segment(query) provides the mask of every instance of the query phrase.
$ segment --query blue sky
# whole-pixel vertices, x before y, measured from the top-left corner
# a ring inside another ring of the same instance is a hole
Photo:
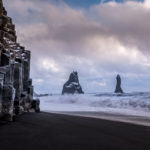
[[[113,0],[62,0],[65,2],[69,5],[73,7],[82,8],[80,7],[84,8],[88,8],[92,6],[93,5],[97,5],[101,3],[107,3]],[[122,3],[126,2],[126,0],[114,0],[115,2]],[[141,2],[145,1],[143,0],[137,0],[135,1]],[[130,0],[133,1],[135,0]]]
[[[115,78],[118,73],[122,76],[122,84],[124,91],[150,91],[150,86],[148,81],[150,80],[150,49],[149,51],[150,43],[150,0],[142,1],[119,1],[119,3],[115,1],[110,1],[102,3],[97,0],[56,0],[58,1],[50,0],[5,0],[4,3],[10,17],[12,17],[15,24],[19,42],[32,52],[31,69],[31,75],[35,87],[35,91],[39,93],[61,93],[63,84],[67,81],[70,73],[74,70],[78,70],[80,82],[85,92],[113,92],[115,88]]]
[[[127,1],[131,1],[144,2],[144,0],[47,0],[47,1],[55,3],[57,3],[57,4],[61,2],[62,1],[69,5],[69,6],[79,8],[85,8],[86,9],[92,6],[93,5],[97,5],[103,3],[107,3],[113,1],[114,1],[118,3],[125,3]]]

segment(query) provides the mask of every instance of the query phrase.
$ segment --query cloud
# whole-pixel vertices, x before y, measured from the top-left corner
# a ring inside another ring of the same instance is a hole
[[[99,15],[99,18],[103,19],[104,23],[111,31],[110,31],[113,35],[114,36],[125,45],[127,46],[127,45],[131,47],[132,46],[136,47],[143,52],[149,52],[149,44],[150,40],[149,37],[150,33],[149,29],[150,25],[150,22],[148,18],[150,14],[150,9],[148,9],[149,1],[144,2],[146,3],[128,2],[124,4],[117,4],[113,2],[110,3],[106,5],[101,6],[101,5],[95,7],[94,10],[96,9],[96,13],[100,14]]]
[[[149,18],[150,14],[150,4],[148,0],[143,3],[134,1],[129,1],[122,3],[111,2],[92,6],[90,9],[78,9],[72,8],[62,1],[59,3],[55,4],[50,1],[32,0],[6,0],[5,3],[10,16],[15,20],[18,37],[18,41],[20,42],[32,51],[32,76],[35,80],[35,84],[40,82],[41,86],[46,85],[48,91],[55,89],[56,92],[60,91],[63,84],[72,70],[78,70],[81,80],[81,82],[87,91],[103,90],[105,84],[106,91],[112,88],[110,79],[112,80],[117,73],[120,73],[125,76],[133,78],[133,83],[137,81],[133,77],[137,77],[137,74],[145,75],[150,73],[149,49],[150,45],[150,22]],[[86,79],[91,78],[103,78],[102,82],[98,81],[96,85],[95,82]],[[49,85],[54,88],[48,88],[47,81]],[[144,79],[143,75],[142,77],[138,77]],[[91,85],[92,89],[88,87]]]
[[[145,8],[150,9],[150,1],[149,0],[145,0],[144,5]]]

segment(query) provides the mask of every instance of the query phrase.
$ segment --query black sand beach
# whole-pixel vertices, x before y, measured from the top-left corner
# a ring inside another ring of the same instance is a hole
[[[65,115],[61,114],[47,113],[28,113],[22,115],[18,117],[16,122],[10,123],[0,122],[0,150],[150,150],[150,127],[135,125],[131,124],[105,120],[93,118],[72,116]]]

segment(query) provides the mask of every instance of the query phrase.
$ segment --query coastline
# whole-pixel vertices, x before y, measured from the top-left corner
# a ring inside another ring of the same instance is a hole
[[[150,141],[149,143],[150,135],[150,128],[145,126],[138,125],[127,123],[120,122],[94,118],[77,116],[72,116],[64,114],[52,113],[40,112],[42,113],[26,113],[18,117],[16,122],[10,123],[0,123],[0,146],[2,150],[13,150],[11,149],[20,150],[27,150],[25,149],[32,150],[34,149],[39,150],[63,150],[61,149],[70,150],[115,150],[113,149],[122,150],[134,150],[132,149],[141,150],[150,150]]]
[[[97,111],[93,112],[95,111],[50,111],[50,113],[62,114],[72,116],[84,117],[100,119],[113,121],[127,123],[138,125],[150,127],[150,117],[146,116],[133,115],[113,113],[109,112]]]

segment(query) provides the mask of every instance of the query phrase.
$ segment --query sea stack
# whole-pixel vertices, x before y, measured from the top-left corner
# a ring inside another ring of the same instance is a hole
[[[33,99],[33,89],[32,80],[30,77],[30,60],[31,54],[29,50],[27,50],[17,42],[17,37],[16,33],[15,26],[13,23],[11,18],[7,16],[7,12],[4,7],[3,4],[2,0],[0,0],[0,117],[7,118],[5,119],[11,121],[15,115],[19,114],[22,112],[29,111],[30,109],[34,109],[39,112],[39,100],[37,99]]]
[[[74,93],[80,94],[84,94],[84,91],[83,93],[82,88],[79,82],[78,75],[78,73],[74,71],[70,74],[69,80],[65,83],[63,87],[62,94],[76,94]]]
[[[123,91],[121,87],[121,78],[119,74],[118,74],[116,78],[117,81],[116,86],[115,93],[123,93]]]

